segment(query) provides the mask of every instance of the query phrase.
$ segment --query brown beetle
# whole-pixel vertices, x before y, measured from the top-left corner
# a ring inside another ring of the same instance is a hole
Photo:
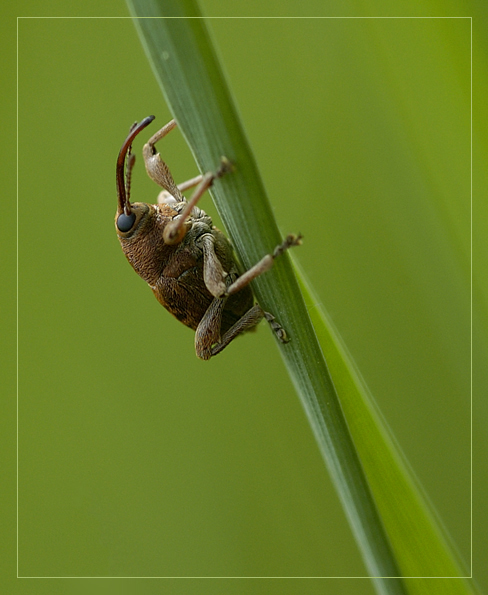
[[[255,327],[263,317],[267,319],[280,340],[287,343],[287,335],[271,314],[264,312],[254,299],[249,282],[272,267],[274,259],[290,247],[300,244],[301,236],[289,235],[282,244],[244,274],[240,275],[231,244],[224,234],[213,226],[211,218],[195,205],[215,179],[232,170],[230,162],[223,158],[218,172],[204,174],[177,186],[168,168],[155,148],[155,144],[176,126],[174,119],[152,136],[142,150],[148,176],[165,190],[158,195],[158,204],[130,203],[130,180],[135,157],[131,152],[131,146],[136,135],[153,121],[154,116],[150,116],[133,125],[118,155],[116,170],[118,204],[115,220],[115,226],[122,249],[133,268],[150,286],[159,302],[180,321],[196,331],[195,344],[197,357],[206,360],[222,351],[237,335]],[[182,191],[197,186],[189,202],[183,197]]]

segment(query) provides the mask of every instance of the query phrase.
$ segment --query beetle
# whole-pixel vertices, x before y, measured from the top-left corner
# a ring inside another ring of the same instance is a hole
[[[138,275],[148,283],[158,301],[181,322],[194,330],[196,355],[204,361],[219,353],[238,335],[255,327],[265,317],[281,342],[288,342],[287,334],[270,313],[265,312],[255,301],[249,282],[272,267],[275,258],[291,247],[301,244],[301,236],[288,235],[284,242],[245,273],[241,274],[230,242],[224,234],[213,225],[210,217],[196,206],[199,199],[215,180],[233,169],[232,164],[224,157],[217,172],[204,174],[177,186],[168,167],[154,145],[176,127],[176,121],[172,120],[152,136],[143,148],[143,156],[148,176],[163,189],[156,204],[130,201],[131,174],[136,159],[130,148],[136,136],[154,120],[154,116],[149,116],[132,126],[120,150],[116,163],[117,209],[115,217],[115,227],[123,252]],[[196,188],[189,201],[185,199],[181,192],[191,188]]]

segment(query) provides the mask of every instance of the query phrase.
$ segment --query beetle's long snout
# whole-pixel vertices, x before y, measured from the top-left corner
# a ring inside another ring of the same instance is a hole
[[[128,136],[124,142],[117,158],[116,171],[116,179],[118,203],[118,213],[120,214],[124,213],[127,216],[131,214],[129,195],[126,189],[126,182],[124,176],[124,169],[127,154],[135,137],[154,120],[155,116],[148,116],[142,120],[139,124],[134,124],[131,128]],[[131,164],[129,164],[128,170],[130,171]]]

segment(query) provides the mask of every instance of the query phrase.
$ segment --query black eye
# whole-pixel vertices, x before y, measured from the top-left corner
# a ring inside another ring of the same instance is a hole
[[[132,227],[135,221],[136,217],[135,213],[131,212],[128,216],[124,212],[117,218],[117,227],[120,232],[129,232]]]

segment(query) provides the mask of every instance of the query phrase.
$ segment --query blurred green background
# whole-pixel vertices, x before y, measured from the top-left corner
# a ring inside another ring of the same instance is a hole
[[[114,171],[117,153],[131,123],[153,112],[158,119],[146,136],[171,119],[129,18],[63,19],[39,18],[18,21],[19,423],[19,575],[35,577],[180,577],[226,576],[362,577],[365,570],[303,413],[266,325],[206,363],[194,356],[193,334],[165,312],[123,257],[112,225],[116,205]],[[466,562],[470,565],[470,353],[470,63],[471,21],[467,19],[213,19],[208,21],[283,233],[302,231],[305,245],[295,254],[341,333],[406,456]],[[190,588],[199,593],[374,593],[368,579],[193,581]],[[24,579],[14,585],[20,592],[81,593],[112,588],[117,592],[189,592],[190,581],[77,581]],[[267,2],[225,15],[266,15],[389,16],[382,3],[348,3],[339,11],[325,13],[321,5]],[[107,0],[96,3],[53,3],[43,16],[128,16],[124,3]],[[486,494],[486,403],[474,412],[475,494]],[[161,147],[177,182],[196,175],[194,161],[177,131]],[[486,396],[486,378],[479,362],[486,361],[487,316],[481,306],[474,313],[475,389]],[[487,549],[485,501],[475,499],[475,577],[488,584],[481,551]],[[144,172],[138,139],[132,199],[154,202],[158,190]],[[399,5],[394,15],[473,16],[471,3],[452,2],[448,11],[434,1],[420,14]],[[11,512],[4,557],[10,576],[15,576],[15,485],[4,496]],[[40,16],[40,4],[25,2],[2,20],[15,68],[15,15]],[[474,308],[486,298],[486,277],[474,279]],[[475,151],[486,151],[486,133],[481,127],[475,133]],[[201,4],[205,15],[224,15],[215,0]],[[15,171],[14,136],[3,161]],[[476,226],[486,220],[486,205],[475,203]],[[218,220],[209,197],[201,206]],[[15,451],[10,444],[9,469],[15,472]],[[10,209],[15,195],[14,178],[7,196]],[[8,131],[15,134],[9,102]],[[14,416],[6,434],[15,438]],[[476,84],[486,83],[486,64]],[[479,252],[478,266],[486,265],[486,254]],[[9,233],[15,243],[14,226],[9,218]]]

